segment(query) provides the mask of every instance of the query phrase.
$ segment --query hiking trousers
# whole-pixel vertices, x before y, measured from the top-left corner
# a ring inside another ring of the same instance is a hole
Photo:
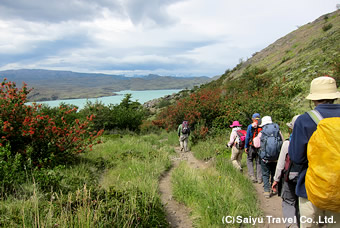
[[[248,174],[253,180],[261,182],[262,180],[262,172],[260,163],[260,159],[258,155],[258,151],[259,149],[249,145],[247,157],[247,162]],[[254,160],[255,162],[256,176],[254,176]]]
[[[295,192],[296,183],[292,181],[288,181],[288,182],[281,179],[283,182],[281,197],[282,197],[282,206],[283,218],[287,218],[286,227],[289,227],[295,224],[297,226],[298,226],[300,217],[299,214],[298,198]]]
[[[243,149],[237,149],[236,146],[233,146],[232,148],[231,161],[234,167],[239,170],[241,171],[242,169],[241,163],[243,151]]]
[[[275,171],[277,163],[276,161],[274,162],[267,162],[263,160],[261,160],[262,175],[263,179],[264,192],[270,192],[271,186],[273,182],[274,174],[275,176]]]
[[[179,138],[180,146],[181,151],[187,152],[188,150],[188,136],[187,134],[183,134],[185,135],[181,135]]]
[[[300,227],[302,228],[321,227],[334,228],[338,228],[340,223],[340,213],[324,210],[322,210],[316,207],[312,202],[305,198],[299,197],[300,222]],[[324,224],[318,224],[315,222],[319,222],[320,221],[324,222]],[[324,221],[324,218],[326,218],[326,221]]]

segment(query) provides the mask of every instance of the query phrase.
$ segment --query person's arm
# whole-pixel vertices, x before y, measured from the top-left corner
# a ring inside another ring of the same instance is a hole
[[[234,143],[237,136],[237,131],[233,130],[232,131],[230,135],[230,139],[228,143],[228,145],[230,148],[233,143]]]
[[[251,126],[250,124],[247,128],[247,131],[245,141],[245,148],[246,150],[249,146],[249,142],[251,137]]]
[[[279,181],[281,177],[282,171],[284,168],[285,164],[286,156],[288,152],[289,142],[288,140],[287,140],[283,142],[279,156],[274,177],[274,181],[280,182]]]
[[[287,140],[288,141],[284,141],[283,145],[282,145],[278,161],[276,168],[275,174],[273,179],[274,179],[272,186],[272,190],[275,192],[277,192],[277,186],[280,181],[281,176],[282,174],[282,170],[284,169],[286,157],[287,153],[288,153],[289,141]]]
[[[283,132],[279,131],[282,141],[284,142],[284,138],[282,133]]]
[[[179,125],[178,128],[177,132],[179,137],[180,137],[182,125]]]

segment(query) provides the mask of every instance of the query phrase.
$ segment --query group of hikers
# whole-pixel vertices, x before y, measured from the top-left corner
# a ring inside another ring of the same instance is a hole
[[[262,118],[259,113],[254,113],[252,117],[252,123],[248,126],[246,131],[241,130],[242,125],[236,120],[230,126],[232,130],[228,144],[232,149],[231,161],[235,168],[242,171],[241,162],[243,150],[247,155],[247,161],[248,175],[254,183],[263,183],[264,195],[267,199],[278,193],[282,198],[282,209],[287,227],[340,227],[340,104],[333,104],[340,97],[340,93],[337,89],[336,82],[332,77],[323,76],[315,79],[311,82],[309,95],[305,98],[314,102],[315,109],[293,117],[291,122],[287,123],[290,133],[289,139],[284,140],[278,124],[274,123],[269,115]]]
[[[313,79],[310,86],[310,92],[306,99],[311,101],[316,105],[314,109],[303,114],[294,116],[288,124],[290,136],[285,141],[278,124],[273,122],[271,116],[262,116],[258,113],[252,114],[252,123],[248,125],[247,130],[242,130],[239,121],[235,121],[230,125],[232,129],[227,146],[232,148],[231,161],[234,167],[242,172],[243,168],[241,163],[243,151],[247,154],[247,167],[249,178],[255,183],[263,184],[265,199],[277,194],[282,197],[282,211],[287,227],[340,227],[340,104],[333,104],[340,97],[340,93],[337,89],[336,81],[332,77],[324,76]],[[189,129],[187,121],[178,127],[178,132],[181,150],[187,151],[187,142],[190,130],[184,133],[183,129]]]

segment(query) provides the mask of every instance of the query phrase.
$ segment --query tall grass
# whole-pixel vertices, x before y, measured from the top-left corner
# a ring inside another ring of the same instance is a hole
[[[158,181],[161,173],[170,167],[170,157],[174,152],[174,143],[178,143],[176,133],[162,133],[158,135],[111,137],[104,139],[105,143],[95,146],[92,150],[80,156],[79,163],[60,170],[55,174],[63,177],[59,184],[59,189],[54,189],[50,192],[45,192],[39,188],[39,183],[34,183],[33,179],[23,184],[23,188],[15,194],[0,199],[0,227],[138,227],[167,227],[165,215],[158,191]],[[26,194],[21,195],[22,191]]]
[[[228,141],[229,141],[229,137],[222,135],[217,135],[213,137],[210,137],[208,140],[202,141],[196,144],[192,147],[192,151],[197,159],[203,160],[207,160],[213,158],[227,151],[229,151],[226,146]]]
[[[230,162],[230,155],[229,150],[225,149],[225,140],[223,135],[197,144],[192,149],[196,157],[203,159],[214,157],[214,162],[212,167],[202,170],[190,168],[184,161],[174,171],[172,178],[174,196],[178,201],[182,202],[192,209],[192,216],[197,227],[218,227],[223,226],[222,221],[223,216],[259,217],[261,214],[256,195],[256,191],[250,181],[241,173],[234,168]],[[236,228],[241,224],[234,224]],[[228,224],[229,226],[233,226],[233,224]],[[247,226],[247,224],[242,225]]]

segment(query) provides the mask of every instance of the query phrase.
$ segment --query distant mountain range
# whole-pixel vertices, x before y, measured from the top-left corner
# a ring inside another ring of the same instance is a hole
[[[33,88],[33,90],[28,97],[30,101],[39,101],[65,99],[78,98],[92,98],[106,96],[112,96],[116,92],[124,90],[149,90],[172,89],[190,89],[213,80],[214,79],[205,76],[195,77],[185,77],[163,76],[152,74],[144,76],[128,77],[121,75],[113,75],[97,73],[80,73],[68,71],[60,71],[36,69],[22,69],[18,70],[12,70],[0,71],[0,79],[6,78],[11,81],[16,82],[17,87],[21,87],[22,82],[25,82],[29,88]]]

